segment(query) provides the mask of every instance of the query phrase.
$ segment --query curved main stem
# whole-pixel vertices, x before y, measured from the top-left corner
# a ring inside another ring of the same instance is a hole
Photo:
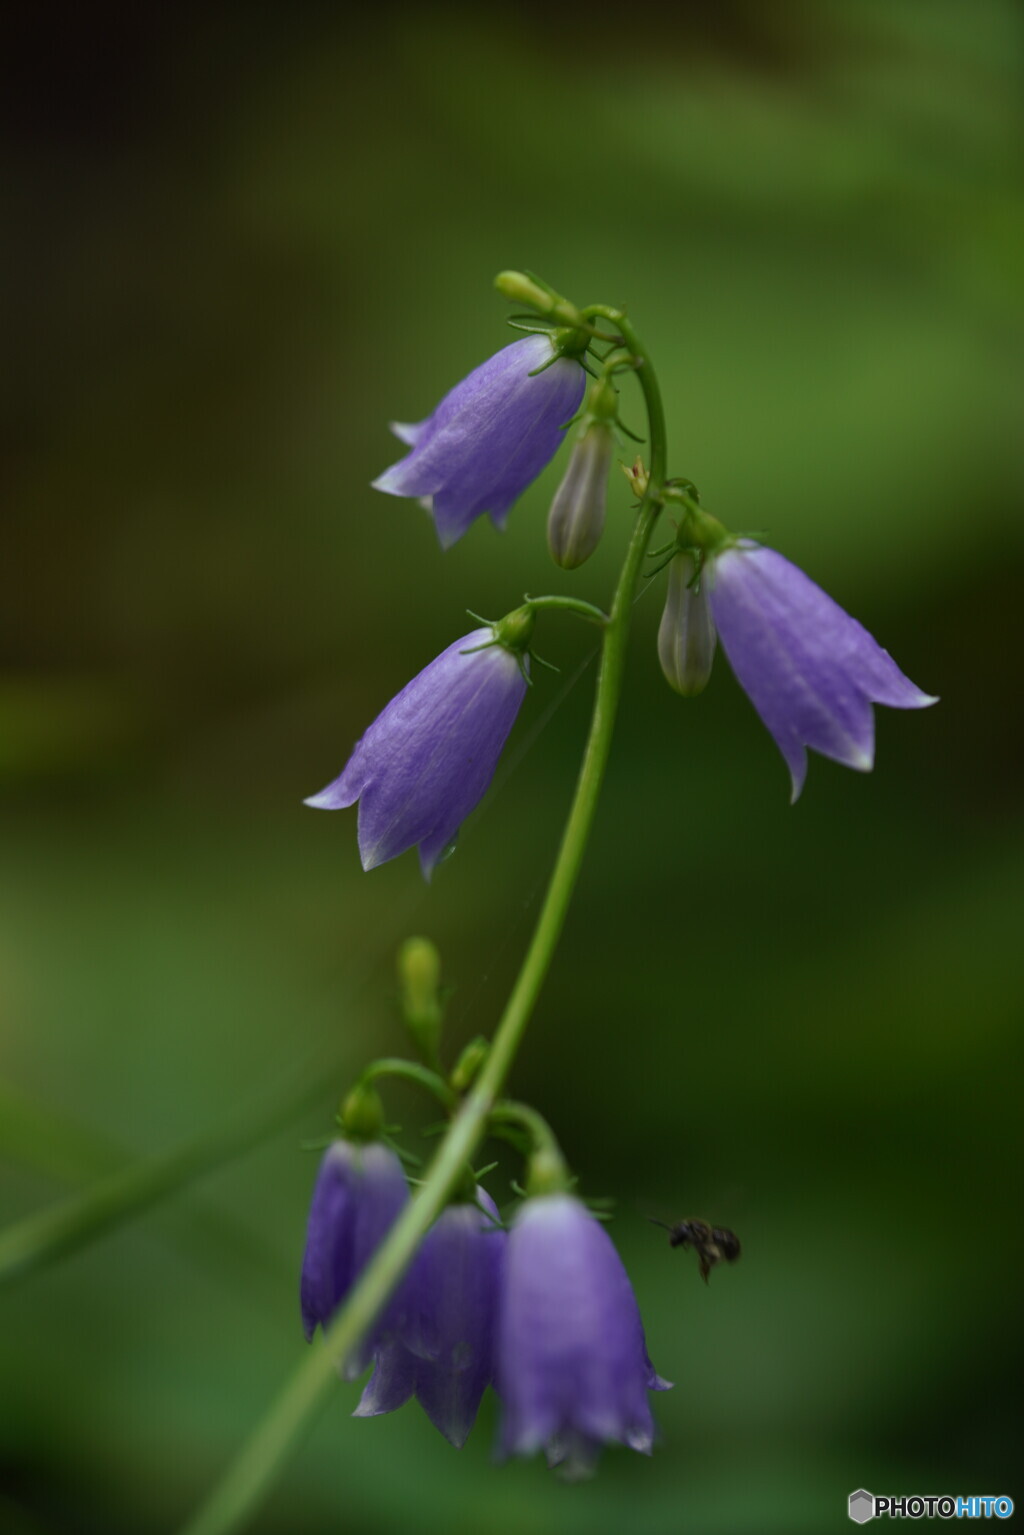
[[[419,1188],[360,1277],[330,1325],[320,1346],[310,1351],[205,1504],[183,1528],[180,1535],[226,1535],[240,1528],[271,1486],[306,1423],[336,1378],[336,1365],[368,1329],[399,1282],[420,1243],[465,1174],[466,1167],[485,1131],[487,1120],[506,1079],[554,955],[585,852],[606,767],[621,690],[633,602],[650,537],[660,511],[659,492],[665,476],[665,423],[659,388],[638,336],[621,312],[596,305],[587,313],[603,315],[615,324],[633,353],[645,361],[637,371],[647,407],[651,448],[650,481],[637,518],[606,625],[592,719],[576,789],[547,891],[523,964],[494,1035],[487,1061],[453,1120]]]

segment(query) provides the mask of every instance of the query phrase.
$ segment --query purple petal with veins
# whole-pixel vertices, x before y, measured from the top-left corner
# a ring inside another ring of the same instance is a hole
[[[475,518],[485,513],[501,528],[512,505],[551,460],[564,438],[564,427],[580,407],[585,384],[585,371],[576,359],[556,355],[549,336],[536,334],[515,341],[483,363],[449,392],[426,421],[416,424],[392,423],[392,431],[413,450],[372,482],[377,489],[396,496],[431,499],[431,509],[440,542],[446,549],[465,533]]]
[[[807,747],[861,772],[871,769],[874,759],[874,703],[902,709],[924,708],[937,700],[916,687],[865,629],[798,568],[775,551],[745,540],[709,561],[708,590],[713,618],[733,670],[776,742],[791,772],[793,801],[798,797],[805,779]]]
[[[361,738],[339,778],[305,802],[315,808],[340,809],[359,802],[358,839],[363,868],[369,870],[418,844],[423,871],[428,880],[438,860],[453,844],[460,826],[486,791],[527,689],[517,658],[502,646],[491,644],[492,630],[478,629],[456,641],[414,678],[389,704]]]
[[[509,1236],[499,1334],[497,1387],[504,1406],[499,1445],[501,1455],[529,1454],[542,1449],[568,1478],[588,1474],[603,1443],[620,1442],[643,1453],[651,1453],[655,1432],[647,1391],[667,1388],[649,1361],[638,1306],[625,1269],[606,1231],[578,1200],[566,1193],[530,1198],[518,1213]]]

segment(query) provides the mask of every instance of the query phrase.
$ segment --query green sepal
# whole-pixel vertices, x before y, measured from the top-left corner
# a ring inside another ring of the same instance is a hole
[[[529,651],[535,621],[533,608],[527,604],[511,611],[492,625],[493,642],[520,656]]]
[[[401,1145],[388,1134],[382,1134],[380,1140],[393,1151],[405,1167],[422,1167],[422,1159]]]
[[[529,1198],[548,1194],[568,1192],[575,1183],[557,1146],[547,1144],[536,1149],[529,1159],[527,1166],[526,1191]]]
[[[380,1096],[374,1088],[367,1083],[359,1082],[344,1098],[339,1108],[338,1122],[347,1139],[362,1142],[372,1142],[381,1138],[385,1122],[383,1106]]]

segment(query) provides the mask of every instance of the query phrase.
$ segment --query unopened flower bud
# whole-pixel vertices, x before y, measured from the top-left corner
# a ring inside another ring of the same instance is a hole
[[[475,1080],[490,1052],[489,1042],[482,1036],[477,1036],[464,1047],[450,1075],[449,1081],[452,1088],[460,1094],[467,1091]]]
[[[612,429],[607,421],[591,421],[573,447],[566,473],[552,503],[548,523],[549,548],[556,563],[564,569],[576,568],[588,559],[599,543],[605,523],[607,480],[613,448]]]
[[[552,318],[569,327],[579,327],[582,322],[578,309],[548,286],[525,273],[512,270],[504,270],[495,277],[495,286],[502,295],[513,302],[529,306],[545,317]]]
[[[694,586],[695,562],[692,554],[681,552],[673,557],[669,566],[667,598],[658,636],[658,652],[663,673],[670,686],[684,697],[696,696],[703,690],[710,678],[716,643],[716,632],[704,582]]]
[[[426,938],[413,937],[404,942],[398,952],[397,964],[402,1014],[406,1025],[426,1063],[433,1066],[437,1060],[443,1012],[440,996],[440,956],[436,947]]]

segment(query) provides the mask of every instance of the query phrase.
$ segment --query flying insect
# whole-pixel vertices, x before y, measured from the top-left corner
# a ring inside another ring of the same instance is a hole
[[[707,1284],[711,1269],[721,1261],[734,1262],[741,1256],[741,1244],[736,1234],[727,1228],[712,1226],[701,1220],[692,1218],[683,1220],[674,1225],[652,1218],[652,1223],[668,1230],[670,1247],[692,1248],[697,1254],[701,1276]]]

